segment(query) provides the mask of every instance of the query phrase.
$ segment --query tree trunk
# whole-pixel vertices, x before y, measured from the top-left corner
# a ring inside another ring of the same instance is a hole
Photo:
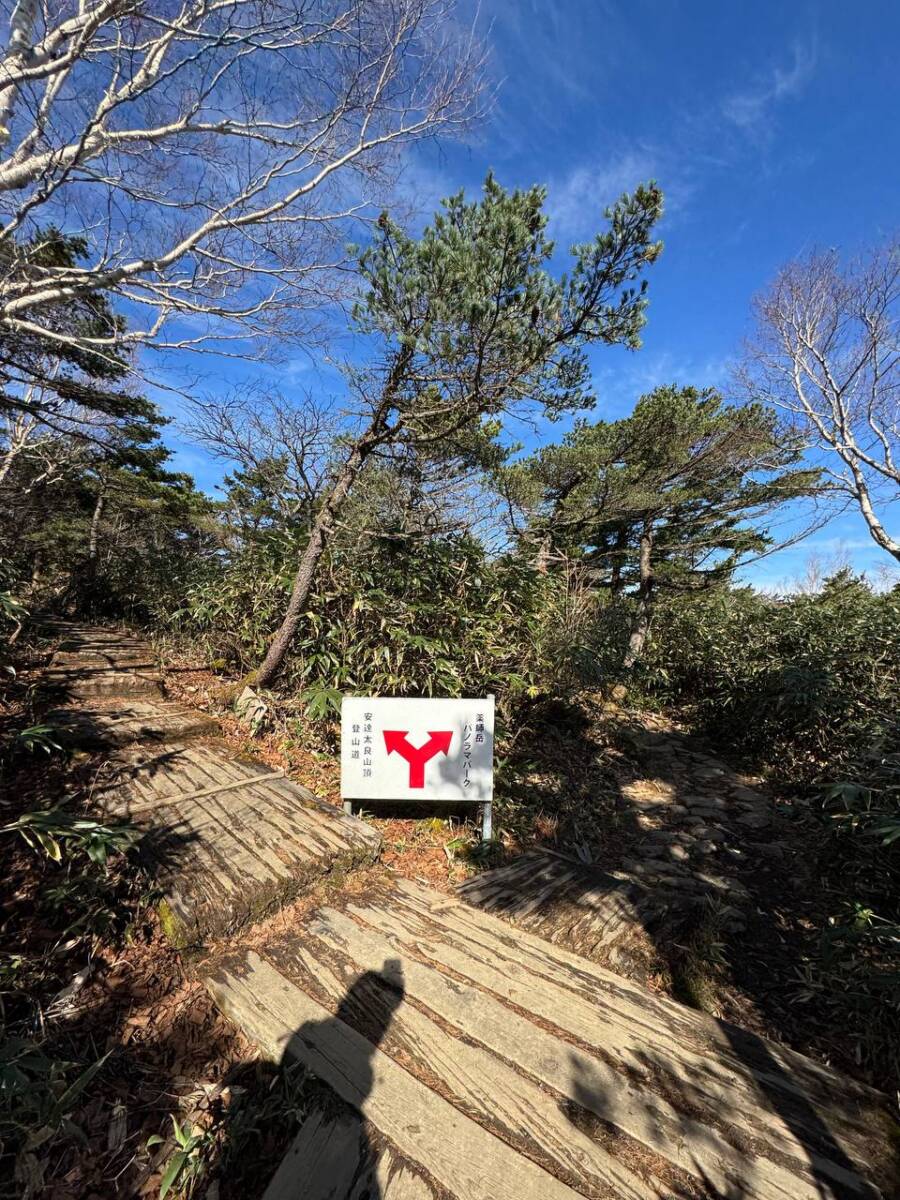
[[[7,446],[0,468],[0,485],[4,482],[16,458],[25,447],[30,433],[36,422],[24,414],[21,414],[8,423]],[[29,387],[26,391],[25,398],[29,400],[33,389]]]
[[[535,556],[534,567],[537,572],[544,574],[548,573],[552,545],[549,533],[545,533],[541,539]]]
[[[866,523],[873,540],[900,562],[900,543],[890,536],[880,521],[872,505],[869,490],[863,472],[856,463],[851,462],[850,466],[854,479],[857,501],[862,515]]]
[[[624,670],[630,672],[641,656],[650,630],[654,595],[654,583],[652,567],[652,527],[648,522],[644,527],[640,537],[639,550],[639,561],[640,581],[637,593],[637,608],[632,625],[628,646],[623,663]]]
[[[621,576],[624,556],[627,546],[627,535],[626,530],[623,526],[617,532],[613,550],[611,566],[610,593],[613,600],[618,599],[622,589]]]
[[[280,671],[295,634],[301,614],[304,610],[314,581],[316,570],[334,521],[376,440],[371,431],[354,447],[335,483],[315,518],[307,545],[300,561],[293,585],[290,600],[282,622],[271,642],[264,660],[259,669],[248,677],[247,682],[260,687],[268,687]]]
[[[101,487],[97,497],[91,521],[89,538],[88,559],[92,571],[96,562],[98,550],[99,528],[106,501],[105,490]]]
[[[17,443],[10,439],[10,442],[3,456],[3,460],[0,463],[0,486],[4,482],[21,447],[21,443]]]
[[[28,594],[29,598],[33,598],[37,592],[41,583],[44,560],[44,554],[39,548],[35,553],[32,565],[31,575],[28,590]]]
[[[281,624],[273,638],[261,666],[246,677],[246,683],[261,687],[268,687],[280,671],[293,639],[312,587],[317,568],[335,519],[366,460],[375,448],[395,436],[400,427],[399,422],[391,430],[387,426],[387,417],[395,398],[397,390],[413,355],[412,346],[405,345],[397,353],[369,425],[352,449],[339,475],[314,520],[309,539],[296,573],[288,606]]]

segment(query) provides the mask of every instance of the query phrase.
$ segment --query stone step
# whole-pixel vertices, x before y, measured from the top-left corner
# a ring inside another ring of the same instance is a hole
[[[240,950],[202,965],[201,973],[220,1006],[274,1061],[300,1062],[335,1093],[344,1107],[333,1125],[311,1114],[321,1139],[305,1126],[273,1181],[266,1200],[319,1196],[342,1200],[367,1194],[360,1180],[390,1156],[391,1170],[405,1173],[413,1196],[484,1200],[554,1200],[572,1196],[637,1198],[739,1196],[747,1200],[843,1200],[880,1195],[867,1172],[887,1171],[884,1098],[790,1051],[667,1000],[548,942],[419,884],[397,879],[298,918],[298,926],[256,950]]]
[[[194,946],[216,936],[232,932],[274,910],[303,891],[350,868],[374,861],[380,851],[380,835],[370,826],[317,799],[309,791],[258,761],[237,754],[223,741],[195,741],[151,746],[140,744],[112,753],[92,797],[107,815],[131,820],[146,830],[141,849],[164,893],[163,924],[168,936],[180,947]]]

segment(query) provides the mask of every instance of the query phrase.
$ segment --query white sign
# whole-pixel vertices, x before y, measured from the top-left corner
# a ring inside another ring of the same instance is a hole
[[[344,800],[425,801],[459,801],[488,804],[492,801],[494,699],[409,699],[345,697],[342,704],[341,745],[341,795]]]

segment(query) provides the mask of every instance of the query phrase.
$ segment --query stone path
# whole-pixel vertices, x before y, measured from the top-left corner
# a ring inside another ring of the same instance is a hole
[[[771,800],[743,776],[681,734],[661,724],[659,728],[627,729],[628,754],[621,756],[614,820],[629,849],[627,855],[605,854],[602,866],[586,865],[548,848],[536,850],[463,882],[457,890],[466,901],[600,963],[629,974],[641,958],[633,952],[649,934],[654,944],[676,941],[703,915],[708,901],[715,901],[717,924],[737,932],[745,928],[745,910],[752,896],[742,877],[752,876],[757,883],[781,864],[782,848],[773,833]]]
[[[877,1200],[888,1141],[883,1097],[793,1052],[670,1001],[522,927],[567,886],[577,886],[586,910],[601,912],[610,937],[617,921],[643,920],[654,890],[610,874],[594,879],[590,896],[576,865],[546,858],[511,865],[501,883],[487,878],[479,898],[518,920],[518,925],[409,880],[383,874],[339,891],[320,908],[295,910],[289,932],[237,936],[191,964],[220,1006],[271,1060],[302,1063],[318,1081],[299,1134],[268,1187],[265,1200],[661,1200],[665,1197],[765,1200]],[[72,701],[60,711],[68,738],[107,750],[106,766],[94,795],[107,810],[146,825],[151,856],[167,895],[166,923],[177,944],[195,944],[239,929],[326,875],[375,858],[379,840],[372,828],[334,809],[259,762],[242,758],[211,734],[208,723],[166,702],[147,645],[127,636],[82,627],[67,631],[47,676]],[[520,889],[531,897],[512,914],[511,904]],[[598,924],[588,935],[598,943],[605,935]]]

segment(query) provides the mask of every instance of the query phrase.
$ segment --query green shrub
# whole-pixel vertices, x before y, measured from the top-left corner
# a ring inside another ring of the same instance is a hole
[[[602,628],[594,618],[596,604],[576,578],[558,574],[544,575],[516,558],[490,560],[475,539],[460,535],[426,540],[373,539],[361,547],[332,549],[319,575],[317,589],[294,642],[278,691],[303,698],[311,716],[325,715],[332,700],[342,694],[450,695],[495,693],[503,707],[544,694],[554,695],[592,680]],[[282,615],[299,548],[285,535],[273,535],[252,546],[219,571],[189,588],[184,606],[170,619],[175,627],[202,639],[211,658],[220,658],[237,671],[257,666]]]
[[[900,588],[880,596],[846,573],[840,573],[818,595],[772,600],[743,589],[682,598],[661,611],[641,681],[655,699],[677,704],[692,714],[695,725],[726,751],[737,752],[765,767],[777,785],[805,793],[821,829],[810,828],[809,853],[815,855],[820,888],[820,921],[811,952],[799,967],[795,1000],[812,1006],[830,1028],[839,1029],[858,1061],[882,1081],[900,1073],[896,999],[900,986]]]
[[[642,687],[664,702],[690,707],[696,725],[721,746],[764,764],[776,777],[793,786],[816,784],[833,778],[855,760],[879,747],[896,746],[900,730],[900,590],[879,596],[859,580],[843,572],[828,582],[820,594],[776,600],[742,589],[681,597],[661,610],[641,678]]]

